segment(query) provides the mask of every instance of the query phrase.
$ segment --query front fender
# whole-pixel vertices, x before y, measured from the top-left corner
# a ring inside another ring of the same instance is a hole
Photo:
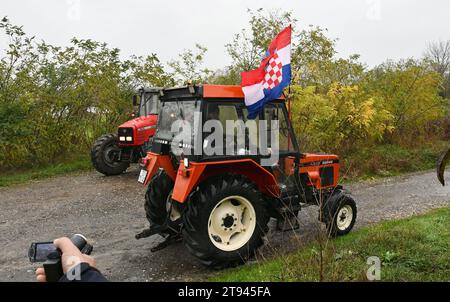
[[[142,184],[147,185],[148,183],[161,167],[171,179],[175,181],[176,177],[176,171],[173,166],[169,155],[162,155],[150,152],[148,152],[146,157],[142,160],[147,171],[147,175],[145,180]]]

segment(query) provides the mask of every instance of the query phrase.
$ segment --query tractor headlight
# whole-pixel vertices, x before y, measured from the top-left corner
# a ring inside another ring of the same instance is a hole
[[[128,127],[119,127],[118,132],[119,142],[127,144],[132,144],[134,140],[134,128]]]
[[[188,158],[184,158],[183,161],[185,169],[186,168],[190,167],[189,166],[189,162]]]

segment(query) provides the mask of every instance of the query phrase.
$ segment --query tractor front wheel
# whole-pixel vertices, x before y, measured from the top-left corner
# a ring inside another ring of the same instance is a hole
[[[117,156],[121,149],[117,145],[117,134],[106,134],[97,139],[93,146],[91,150],[91,160],[93,165],[97,171],[107,176],[116,175],[123,173],[129,166],[129,162],[121,162],[117,160]]]
[[[188,202],[186,211],[183,216],[183,235],[185,243],[190,252],[200,260],[204,265],[215,268],[222,268],[247,261],[263,243],[263,238],[268,230],[268,223],[269,217],[263,196],[252,182],[239,175],[228,175],[216,177],[200,185]]]
[[[345,235],[349,233],[353,227],[355,223],[357,215],[357,209],[356,204],[353,198],[348,194],[343,192],[339,192],[334,196],[329,199],[326,203],[323,212],[324,220],[327,226],[328,234],[332,237]]]

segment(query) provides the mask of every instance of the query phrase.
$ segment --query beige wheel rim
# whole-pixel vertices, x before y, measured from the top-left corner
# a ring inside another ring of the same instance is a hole
[[[350,205],[346,205],[341,208],[340,209],[337,214],[337,226],[339,230],[344,231],[351,225],[353,218],[353,210]]]
[[[210,214],[208,222],[208,233],[211,241],[218,249],[225,251],[234,251],[245,245],[250,239],[256,227],[256,214],[253,205],[245,198],[241,196],[230,196],[221,200],[213,209]]]
[[[182,216],[177,208],[178,207],[173,206],[172,201],[172,197],[173,189],[169,194],[166,201],[166,210],[169,214],[169,217],[171,221],[175,221],[179,219]]]

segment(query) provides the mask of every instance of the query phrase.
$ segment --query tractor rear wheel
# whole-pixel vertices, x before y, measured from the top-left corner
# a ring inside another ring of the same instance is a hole
[[[183,215],[183,235],[185,243],[190,252],[200,260],[204,265],[215,268],[221,268],[244,262],[263,244],[263,238],[268,230],[268,223],[269,217],[264,198],[252,182],[240,175],[227,175],[213,178],[200,185],[199,189],[189,199],[186,210]]]
[[[168,218],[169,235],[170,234],[178,233],[181,226],[181,211],[178,204],[172,202],[172,193],[174,185],[173,181],[164,171],[160,170],[152,179],[149,184],[145,196],[145,202],[144,206],[147,219],[151,225],[163,225]]]
[[[107,176],[116,175],[123,173],[129,166],[129,163],[117,161],[116,156],[120,152],[120,148],[117,145],[117,134],[105,134],[96,140],[91,150],[91,160],[93,165],[97,171]]]

